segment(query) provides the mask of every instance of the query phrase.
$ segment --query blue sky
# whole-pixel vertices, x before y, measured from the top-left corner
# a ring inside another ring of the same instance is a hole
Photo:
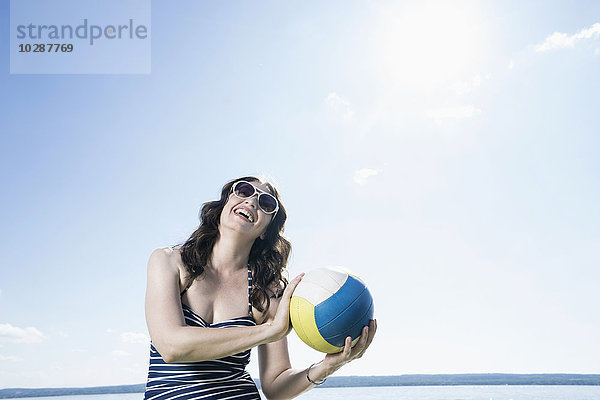
[[[224,182],[248,174],[266,174],[278,185],[289,215],[286,232],[293,244],[289,275],[328,265],[342,265],[364,278],[374,297],[379,333],[365,357],[339,370],[338,375],[492,372],[535,373],[600,373],[600,298],[597,288],[600,277],[599,183],[600,3],[590,1],[474,2],[227,2],[152,2],[152,73],[137,75],[10,75],[9,0],[0,1],[1,200],[0,337],[0,387],[86,386],[145,382],[147,370],[148,340],[143,308],[147,260],[153,249],[182,242],[195,229],[201,203],[216,198]],[[292,333],[289,338],[293,367],[304,368],[321,359]],[[258,378],[256,349],[249,370]]]

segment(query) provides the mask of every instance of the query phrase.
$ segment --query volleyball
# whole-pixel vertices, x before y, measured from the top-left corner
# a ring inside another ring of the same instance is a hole
[[[373,299],[368,289],[363,281],[349,271],[340,267],[326,267],[312,270],[306,273],[294,291],[290,304],[290,314],[292,326],[296,333],[304,343],[316,350],[326,353],[337,353],[343,349],[346,337],[351,336],[353,345],[359,340],[363,327],[368,325],[374,314]]]

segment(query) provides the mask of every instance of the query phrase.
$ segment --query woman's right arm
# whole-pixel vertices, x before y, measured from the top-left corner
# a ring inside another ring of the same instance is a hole
[[[215,329],[200,327],[186,326],[182,310],[179,288],[179,268],[174,263],[170,262],[169,255],[165,249],[157,249],[151,254],[148,264],[148,275],[145,306],[148,329],[154,346],[167,363],[178,362],[195,362],[216,359],[235,354],[257,346],[281,339],[289,332],[287,321],[283,318],[275,319],[271,325],[267,324],[248,327],[232,327]],[[296,279],[290,283],[284,296],[291,297],[291,293],[300,279]],[[293,289],[288,290],[293,282]]]

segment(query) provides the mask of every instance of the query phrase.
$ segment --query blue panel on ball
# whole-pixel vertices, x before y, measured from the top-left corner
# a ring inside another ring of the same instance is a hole
[[[328,298],[315,306],[315,319],[316,325],[319,330],[324,326],[330,322],[350,306],[365,289],[365,285],[359,280],[349,275],[343,285],[334,293]]]
[[[361,335],[363,327],[368,325],[373,315],[373,301],[368,289],[365,288],[357,300],[346,310],[330,323],[319,330],[323,338],[329,343],[339,347],[343,346],[346,337],[351,335],[352,341]]]
[[[363,327],[368,324],[373,315],[373,303],[371,294],[365,286],[359,281],[349,275],[347,282],[337,292],[324,302],[315,307],[315,313],[317,326],[322,337],[331,344],[339,347],[343,346],[346,337],[351,336],[353,340],[360,335]],[[346,287],[349,282],[351,283]]]

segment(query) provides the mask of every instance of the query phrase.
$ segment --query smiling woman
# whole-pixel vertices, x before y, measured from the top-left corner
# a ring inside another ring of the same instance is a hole
[[[186,268],[187,277],[186,288],[204,272],[204,266],[208,265],[213,248],[219,236],[225,232],[220,232],[219,226],[228,226],[232,224],[237,224],[236,219],[230,219],[225,209],[230,209],[235,215],[240,209],[250,216],[250,224],[246,225],[242,224],[238,229],[248,230],[260,228],[260,234],[251,244],[248,263],[253,272],[255,288],[250,295],[257,310],[263,311],[263,301],[268,309],[270,299],[268,287],[276,282],[278,287],[285,288],[287,281],[282,277],[282,272],[286,265],[291,249],[291,244],[283,234],[287,214],[285,209],[278,200],[279,196],[277,190],[269,183],[261,184],[257,177],[243,177],[229,183],[222,188],[220,200],[205,203],[202,208],[200,218],[201,224],[185,243],[179,246],[181,250],[181,259]],[[256,192],[251,192],[259,184],[264,187],[256,201],[262,213],[259,213],[252,197]],[[270,207],[273,201],[276,205],[274,210]],[[267,207],[261,205],[261,201],[267,203]],[[269,210],[268,214],[264,212],[263,207]],[[264,195],[268,194],[269,198]]]
[[[288,283],[282,275],[288,260],[292,244],[282,235],[287,215],[276,188],[253,177],[244,177],[229,182],[222,188],[220,200],[205,203],[201,210],[200,225],[187,241],[174,248],[156,249],[148,262],[148,283],[146,295],[146,318],[151,338],[150,361],[145,399],[260,399],[257,387],[246,369],[252,348],[258,345],[261,388],[267,398],[291,398],[323,382],[325,378],[350,361],[361,356],[369,345],[376,330],[375,321],[371,320],[353,347],[350,336],[346,338],[341,352],[327,355],[322,361],[302,370],[292,370],[289,358],[286,337],[290,330],[290,299],[303,274]]]

